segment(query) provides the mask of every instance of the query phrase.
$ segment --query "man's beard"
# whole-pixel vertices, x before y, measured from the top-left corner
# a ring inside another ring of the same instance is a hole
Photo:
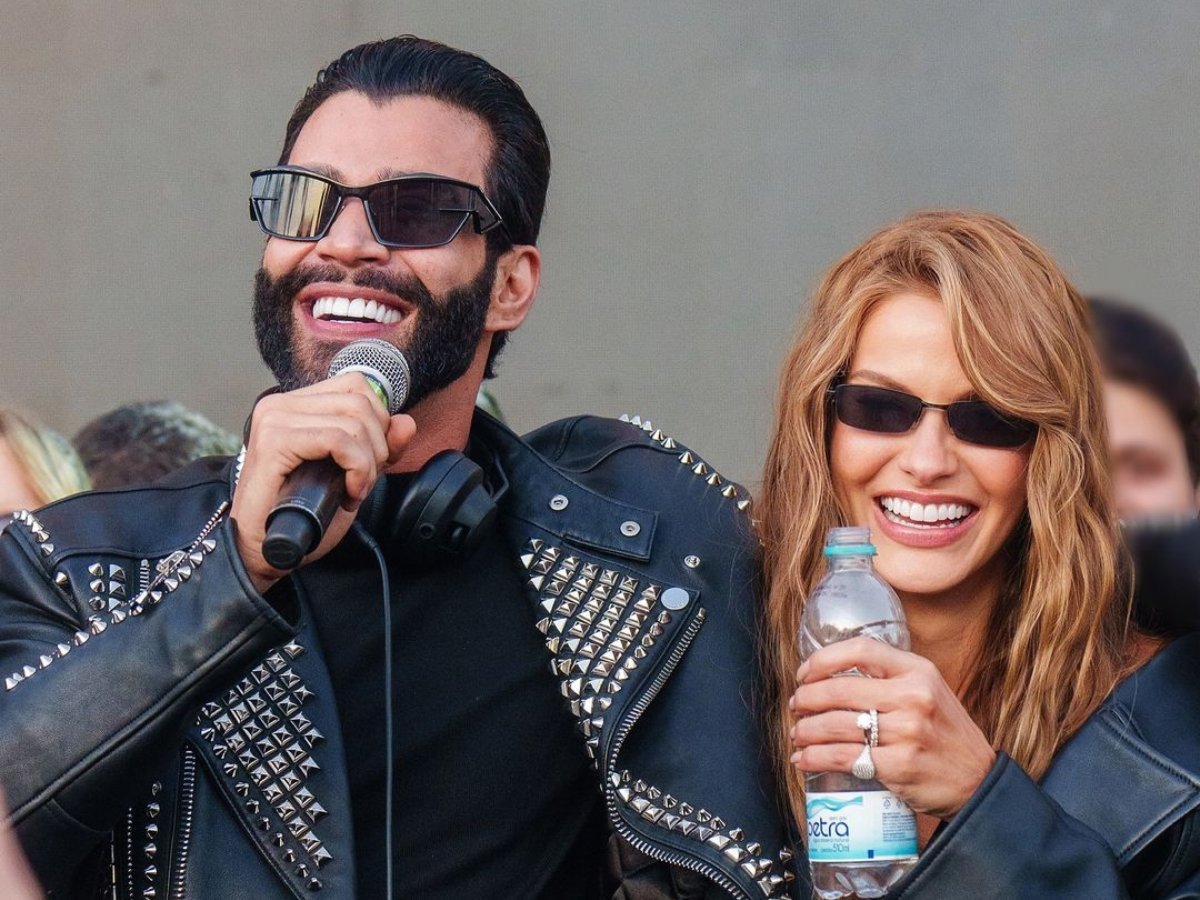
[[[399,297],[414,307],[415,326],[406,344],[398,344],[410,365],[411,381],[406,407],[411,407],[430,394],[449,386],[464,374],[472,364],[484,330],[497,264],[497,257],[489,252],[482,270],[470,283],[450,290],[437,299],[416,276],[403,277],[377,269],[365,269],[349,277],[343,269],[330,265],[298,268],[275,280],[261,267],[255,277],[253,320],[256,338],[262,358],[284,390],[292,390],[326,379],[331,361],[346,342],[315,340],[297,348],[292,300],[301,289],[313,282],[344,283],[384,291]]]

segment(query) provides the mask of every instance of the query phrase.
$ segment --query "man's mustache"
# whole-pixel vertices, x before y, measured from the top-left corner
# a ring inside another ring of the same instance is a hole
[[[432,294],[422,281],[415,276],[403,276],[373,268],[369,268],[351,273],[335,265],[316,265],[296,269],[280,277],[276,285],[276,296],[291,298],[310,284],[318,282],[349,284],[393,294],[419,310],[427,309],[436,303]]]

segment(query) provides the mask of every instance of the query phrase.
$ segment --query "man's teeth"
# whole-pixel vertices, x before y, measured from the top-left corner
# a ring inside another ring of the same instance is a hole
[[[943,527],[950,527],[957,524],[975,510],[973,506],[958,504],[923,504],[896,497],[882,497],[879,502],[889,520],[908,525],[919,523],[926,526]]]
[[[400,312],[376,301],[359,298],[350,299],[345,297],[323,297],[314,302],[312,312],[313,317],[319,319],[328,319],[333,318],[375,322],[386,325],[398,322],[403,318]]]

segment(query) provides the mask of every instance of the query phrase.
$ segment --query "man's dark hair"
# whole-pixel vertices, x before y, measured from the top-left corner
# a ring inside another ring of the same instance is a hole
[[[206,418],[174,401],[152,401],[123,405],[87,423],[71,441],[90,476],[94,489],[104,489],[154,481],[202,457],[238,454],[241,443],[239,438],[221,429]]]
[[[1108,377],[1137,386],[1147,391],[1164,405],[1183,434],[1190,473],[1194,484],[1200,484],[1200,385],[1196,370],[1180,337],[1170,328],[1152,316],[1120,301],[1094,297],[1089,300],[1100,359]]]
[[[550,149],[541,121],[515,80],[476,55],[409,34],[355,46],[322,70],[295,108],[288,123],[280,163],[288,161],[299,132],[317,108],[333,95],[347,91],[360,92],[378,104],[403,95],[427,96],[475,114],[487,124],[495,143],[482,188],[497,208],[505,225],[488,233],[489,253],[497,255],[512,244],[536,244],[550,175]],[[495,333],[487,362],[486,377],[494,377],[493,362],[507,341],[508,331]]]

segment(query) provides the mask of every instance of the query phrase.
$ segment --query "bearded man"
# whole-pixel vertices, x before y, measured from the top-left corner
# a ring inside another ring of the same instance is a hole
[[[581,417],[551,424],[522,439],[472,405],[507,338],[531,310],[541,273],[537,237],[550,170],[548,139],[518,85],[478,56],[408,36],[354,47],[322,71],[292,114],[279,163],[252,174],[251,214],[268,236],[253,298],[256,339],[279,387],[255,405],[239,460],[198,465],[153,486],[99,493],[19,516],[0,542],[0,662],[8,676],[0,704],[0,774],[17,832],[41,880],[60,897],[176,898],[395,897],[417,898],[784,897],[799,891],[777,789],[760,730],[753,544],[747,538],[744,492],[650,424]],[[342,500],[318,544],[293,572],[273,567],[262,551],[269,517],[289,477],[302,463],[332,459]],[[366,337],[403,350],[413,384],[404,414],[388,414],[370,381],[355,371],[327,377],[337,352]]]

